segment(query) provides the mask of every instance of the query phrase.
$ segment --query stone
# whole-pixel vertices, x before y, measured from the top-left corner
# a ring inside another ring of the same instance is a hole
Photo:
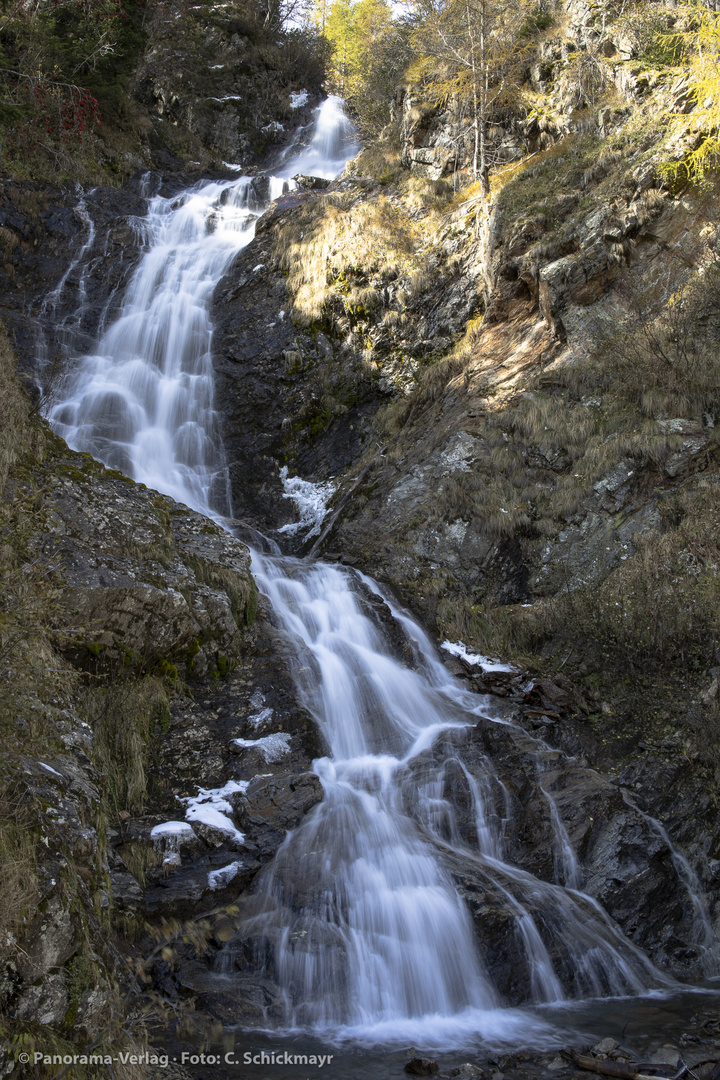
[[[601,1040],[591,1048],[590,1053],[597,1057],[608,1056],[620,1049],[620,1044],[614,1039],[610,1037],[606,1037]]]
[[[438,1063],[432,1059],[424,1057],[415,1057],[408,1062],[405,1066],[405,1072],[415,1076],[429,1076],[439,1072],[439,1068]]]
[[[54,974],[46,977],[41,985],[32,985],[20,995],[14,1009],[14,1015],[16,1019],[43,1025],[59,1025],[64,1019],[68,1006],[68,996],[65,978],[60,974]]]
[[[666,1045],[659,1048],[652,1053],[648,1058],[648,1062],[655,1064],[665,1064],[677,1067],[680,1061],[681,1057],[680,1051],[675,1047]]]
[[[142,906],[144,899],[144,890],[131,873],[112,869],[110,873],[110,880],[113,898],[119,909],[132,910]]]
[[[45,911],[34,919],[27,936],[28,942],[18,957],[18,969],[25,982],[34,982],[55,968],[61,967],[73,954],[78,946],[75,929],[71,915],[58,896],[53,896],[49,900]]]

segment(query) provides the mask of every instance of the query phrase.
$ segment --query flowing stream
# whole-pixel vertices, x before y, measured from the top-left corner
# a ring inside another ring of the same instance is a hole
[[[217,978],[231,971],[238,950],[250,946],[265,975],[278,986],[284,1009],[280,1030],[325,1033],[372,1041],[421,1040],[424,1045],[451,1045],[471,1036],[525,1040],[547,1028],[520,1010],[506,1009],[483,960],[470,908],[454,883],[452,868],[461,857],[505,917],[505,932],[522,961],[529,1003],[546,1004],[587,997],[640,993],[671,984],[581,888],[581,868],[542,769],[542,744],[537,744],[537,774],[554,835],[555,882],[543,881],[511,863],[505,845],[513,804],[488,755],[472,774],[451,747],[488,710],[488,702],[466,691],[448,674],[423,630],[369,579],[337,566],[254,552],[253,572],[295,651],[294,673],[301,699],[318,723],[328,754],[314,764],[326,796],[284,843],[256,887],[256,912],[226,947]],[[256,217],[302,172],[334,178],[357,149],[354,132],[337,99],[328,99],[318,111],[311,139],[284,152],[276,176],[201,183],[176,198],[150,198],[147,217],[138,224],[145,247],[117,318],[102,334],[92,355],[75,358],[48,418],[70,445],[205,513],[219,518],[231,514],[226,464],[213,401],[211,294],[237,252],[252,239]],[[415,659],[400,660],[366,598],[382,596]],[[443,794],[451,772],[464,783],[475,840],[463,838],[455,807]],[[697,880],[686,873],[682,884],[690,892]],[[438,739],[450,748],[435,754]]]

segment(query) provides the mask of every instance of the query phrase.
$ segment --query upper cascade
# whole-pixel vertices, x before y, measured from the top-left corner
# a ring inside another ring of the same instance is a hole
[[[129,283],[119,316],[102,334],[93,353],[70,359],[67,375],[48,412],[50,423],[74,450],[88,451],[107,465],[206,514],[229,516],[231,505],[227,470],[213,398],[211,302],[213,291],[237,253],[253,239],[256,218],[293,183],[290,178],[299,172],[334,179],[358,148],[355,129],[344,112],[341,98],[330,97],[316,110],[309,142],[301,150],[296,144],[288,149],[275,177],[201,182],[178,197],[151,197],[146,218],[138,224],[146,250]]]

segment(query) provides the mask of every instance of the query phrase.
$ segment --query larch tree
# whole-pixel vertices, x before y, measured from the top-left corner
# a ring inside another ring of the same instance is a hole
[[[480,181],[483,194],[489,195],[489,174],[493,159],[488,137],[488,130],[494,110],[508,101],[527,52],[527,30],[531,16],[530,0],[413,0],[417,24],[413,37],[416,49],[422,58],[415,64],[415,72],[426,80],[427,87],[439,101],[455,95],[466,98],[470,104],[473,135],[473,176]]]
[[[695,0],[679,9],[686,28],[659,35],[663,43],[689,70],[691,95],[696,105],[691,115],[694,127],[701,137],[699,143],[678,163],[667,163],[662,170],[676,180],[683,171],[692,182],[702,182],[710,171],[720,167],[720,0]]]
[[[333,0],[325,21],[324,34],[332,46],[331,79],[334,88],[346,98],[361,128],[369,134],[374,134],[388,121],[390,105],[397,86],[411,57],[406,21],[396,16],[387,0]]]

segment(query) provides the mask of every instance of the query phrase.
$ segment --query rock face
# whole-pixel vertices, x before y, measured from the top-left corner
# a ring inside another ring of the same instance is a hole
[[[40,558],[63,576],[64,650],[76,662],[118,662],[146,670],[178,668],[189,678],[234,665],[241,654],[243,629],[253,620],[258,598],[249,571],[249,556],[244,545],[206,518],[98,466],[89,456],[63,457],[60,444],[43,492],[47,512],[32,545]]]
[[[158,168],[168,169],[168,149],[184,157],[201,157],[203,165],[227,163],[245,169],[286,138],[285,132],[299,121],[306,122],[310,109],[292,109],[289,86],[319,94],[323,76],[322,63],[309,42],[287,41],[279,28],[250,6],[231,3],[221,7],[190,7],[174,2],[161,11],[154,11],[150,17],[149,44],[133,80],[134,95],[155,123],[150,141]]]
[[[480,868],[462,857],[463,846],[473,849],[479,841],[468,777],[483,775],[483,756],[492,763],[494,789],[485,791],[490,816],[502,791],[504,823],[502,856],[512,866],[528,871],[542,882],[563,882],[598,900],[631,941],[645,951],[660,969],[697,978],[705,960],[705,927],[694,906],[692,891],[684,883],[661,827],[637,809],[632,799],[609,780],[513,727],[481,720],[473,732],[442,736],[429,752],[412,762],[408,785],[420,785],[426,772],[445,760],[443,796],[453,808],[456,832],[446,838],[457,846],[455,854],[443,854],[472,910],[481,949],[493,981],[507,1000],[517,1003],[526,1000],[531,982],[525,946],[515,933],[513,912]],[[557,972],[565,984],[572,985],[574,934],[581,932],[573,919],[592,920],[592,908],[564,909],[562,904],[554,911],[550,891],[542,900],[542,887],[525,885],[509,868],[506,884],[536,920]],[[570,848],[577,862],[562,863]]]
[[[79,195],[76,190],[52,189],[30,183],[7,182],[0,193],[0,224],[4,231],[0,283],[2,287],[2,317],[13,337],[21,369],[32,382],[40,382],[49,396],[59,375],[58,364],[64,357],[63,346],[69,346],[83,353],[92,346],[101,317],[112,313],[140,253],[140,237],[131,225],[134,217],[144,215],[147,204],[135,182],[122,189],[100,187]]]
[[[292,320],[284,275],[276,267],[272,248],[275,234],[306,201],[316,198],[313,190],[281,197],[257,223],[255,240],[241,252],[215,294],[213,307],[215,363],[218,407],[230,470],[235,515],[257,527],[278,526],[293,520],[293,507],[281,497],[280,467],[288,465],[290,474],[319,474],[324,478],[336,474],[359,456],[369,437],[369,421],[381,398],[373,381],[364,374],[353,352],[329,326],[302,331]],[[328,392],[348,400],[336,417],[328,415],[325,404]]]
[[[263,611],[256,623],[258,602],[246,547],[215,523],[71,451],[35,421],[34,446],[10,475],[3,494],[3,522],[12,522],[11,540],[38,578],[15,600],[30,618],[37,602],[34,628],[22,630],[31,644],[20,649],[7,636],[0,682],[6,747],[0,767],[0,798],[14,807],[13,821],[2,818],[0,857],[11,929],[0,941],[0,994],[10,1025],[43,1025],[79,1045],[109,1038],[109,1019],[121,994],[137,992],[134,977],[108,936],[109,919],[126,928],[146,919],[196,915],[202,903],[211,909],[249,883],[291,829],[322,795],[318,780],[308,769],[320,750],[314,725],[296,701],[283,646]],[[234,807],[213,793],[229,785],[233,795],[248,792]],[[168,821],[177,826],[155,841],[151,829]],[[7,828],[19,849],[8,863]],[[7,576],[3,593],[3,634],[7,623]],[[131,1052],[135,1036],[131,1031],[120,1040]],[[14,546],[4,546],[3,559],[13,558]],[[281,773],[275,786],[270,786],[267,773]],[[40,670],[24,670],[39,658]]]

